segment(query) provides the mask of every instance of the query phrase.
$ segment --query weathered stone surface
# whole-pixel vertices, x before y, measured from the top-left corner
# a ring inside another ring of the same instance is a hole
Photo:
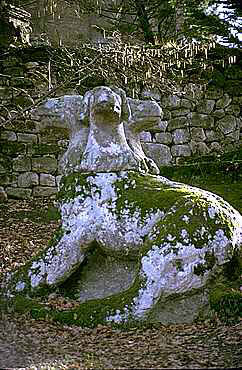
[[[214,118],[209,115],[202,114],[194,112],[193,112],[188,115],[188,118],[191,126],[206,128],[212,128],[214,125]]]
[[[217,109],[219,110],[215,110],[212,114],[212,116],[219,119],[224,117],[225,115],[225,110],[223,109]]]
[[[231,132],[225,136],[226,139],[225,140],[229,138],[230,140],[230,142],[237,141],[239,141],[240,134],[240,130],[238,129],[236,130]]]
[[[157,143],[166,144],[171,144],[172,142],[172,134],[168,132],[164,132],[166,133],[157,133],[155,136],[155,140]]]
[[[13,160],[13,170],[19,172],[27,172],[31,170],[31,159],[28,157],[24,156],[20,156]]]
[[[4,188],[0,186],[0,203],[4,203],[7,202],[8,199],[7,194],[4,189]]]
[[[9,198],[20,199],[30,199],[32,194],[32,189],[22,188],[7,187],[6,190],[5,188],[7,194]]]
[[[49,174],[45,174],[41,173],[40,176],[40,185],[45,186],[55,187],[56,185],[55,178],[56,177]]]
[[[208,296],[212,281],[221,280],[222,266],[230,264],[241,246],[242,216],[220,197],[206,191],[180,183],[173,182],[161,176],[148,173],[149,160],[139,148],[140,140],[135,145],[135,133],[142,131],[144,122],[151,122],[146,118],[129,121],[127,115],[129,111],[125,94],[121,91],[100,87],[85,94],[84,106],[80,111],[82,120],[87,119],[90,126],[85,148],[78,148],[82,153],[77,171],[75,159],[73,165],[71,156],[66,163],[70,169],[64,169],[58,197],[61,211],[62,224],[50,245],[19,270],[9,277],[3,290],[7,296],[19,294],[33,296],[51,288],[53,290],[64,282],[69,285],[60,287],[67,293],[78,295],[80,308],[74,311],[79,324],[90,326],[111,322],[122,323],[137,321],[171,323],[181,323],[195,321],[208,307]],[[191,149],[188,145],[177,145],[172,148],[179,157]],[[48,187],[35,187],[33,191],[43,195]],[[81,130],[79,121],[72,120],[76,134]],[[131,132],[123,130],[123,120],[129,125]],[[76,136],[72,135],[70,145],[75,144]],[[143,160],[147,165],[146,172],[140,164]],[[152,112],[158,108],[151,104]],[[149,144],[161,148],[162,144]],[[74,278],[73,284],[67,278]],[[125,140],[127,132],[131,135]],[[127,153],[127,144],[131,151]],[[117,152],[120,158],[118,163]],[[92,144],[88,146],[89,139]]]
[[[230,104],[229,106],[225,108],[226,115],[227,114],[233,115],[235,116],[239,116],[240,112],[240,106],[235,104]]]
[[[142,92],[142,98],[147,99],[156,100],[158,103],[161,99],[161,95],[159,91],[160,90],[154,89],[152,90],[146,90]]]
[[[173,145],[171,148],[171,152],[172,156],[179,157],[184,157],[191,156],[191,150],[189,145],[184,144],[182,145]]]
[[[215,105],[215,100],[203,100],[201,105],[200,103],[197,108],[197,112],[206,114],[210,114],[212,112]]]
[[[190,139],[190,134],[188,130],[189,129],[177,129],[173,131],[172,135],[174,144],[182,144],[187,143]]]
[[[28,187],[32,187],[34,185],[38,185],[39,183],[39,179],[37,174],[32,172],[27,172],[20,174],[18,177],[18,186],[22,188]]]
[[[158,167],[171,164],[172,160],[170,148],[167,146],[162,144],[152,143],[144,143],[143,145],[144,151],[146,154],[148,156],[154,159],[155,162],[157,163]]]
[[[16,141],[17,139],[17,135],[14,133],[16,132],[5,130],[3,131],[2,131],[1,135],[1,139],[3,140],[12,141]]]
[[[218,123],[217,122],[219,128],[223,134],[227,134],[235,130],[236,130],[237,126],[237,120],[234,116],[230,115],[226,115],[223,119],[219,120]]]
[[[204,129],[202,128],[194,127],[190,129],[191,137],[192,140],[195,141],[199,142],[200,141],[204,141],[206,137],[205,134]]]
[[[150,132],[146,132],[144,131],[140,133],[140,138],[141,142],[152,142],[151,132],[150,134]]]
[[[222,149],[222,148],[220,144],[221,143],[216,142],[212,142],[209,147],[209,148],[211,152],[221,153]]]
[[[203,142],[199,142],[191,141],[190,146],[193,154],[202,155],[206,155],[210,152],[209,147],[206,145],[207,144]]]
[[[176,118],[175,118],[169,121],[169,123],[167,129],[168,131],[172,131],[179,128],[183,128],[189,125],[189,122],[187,118],[185,117],[178,117]]]
[[[33,190],[33,196],[36,197],[48,197],[55,196],[57,192],[57,188],[44,186],[35,186]]]
[[[206,136],[206,140],[207,142],[220,141],[222,139],[223,135],[220,131],[210,130],[205,130]]]
[[[181,107],[180,106],[181,98],[175,95],[171,95],[167,97],[164,97],[161,101],[161,106],[165,108],[173,109]]]
[[[223,109],[227,107],[231,102],[232,101],[231,97],[227,94],[225,93],[216,103],[216,109]]]
[[[45,173],[55,173],[57,169],[57,161],[55,158],[49,157],[45,156],[47,157],[44,157],[32,158],[32,170],[38,173],[44,172]]]
[[[190,112],[190,109],[186,108],[178,108],[180,109],[175,109],[171,111],[172,118],[183,116],[187,116]]]

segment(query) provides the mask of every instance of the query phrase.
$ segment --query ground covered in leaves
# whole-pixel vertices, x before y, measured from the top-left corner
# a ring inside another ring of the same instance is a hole
[[[132,369],[142,368],[149,369],[172,368],[238,368],[241,364],[241,357],[240,342],[242,338],[242,322],[227,327],[217,320],[195,325],[178,325],[146,327],[123,330],[115,329],[109,326],[99,326],[95,329],[83,328],[72,326],[65,326],[51,322],[36,320],[27,315],[20,315],[12,312],[0,314],[0,369],[88,369],[95,368],[108,369]],[[40,200],[30,202],[9,200],[8,203],[0,205],[0,278],[7,272],[19,267],[35,253],[46,245],[52,234],[59,224],[59,215],[52,203],[48,201]],[[68,305],[68,301],[61,303]]]

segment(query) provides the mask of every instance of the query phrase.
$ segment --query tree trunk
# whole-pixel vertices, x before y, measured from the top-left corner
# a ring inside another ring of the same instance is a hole
[[[136,11],[138,16],[140,27],[142,29],[144,36],[145,41],[148,43],[150,43],[155,44],[155,40],[148,17],[147,12],[145,8],[145,1],[143,0],[135,0],[134,3]]]

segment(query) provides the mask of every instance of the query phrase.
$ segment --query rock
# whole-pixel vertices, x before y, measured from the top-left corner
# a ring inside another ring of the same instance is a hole
[[[198,105],[197,110],[199,113],[210,114],[212,112],[215,105],[215,101],[213,100],[206,100],[206,99],[202,101],[202,104]]]
[[[36,145],[37,141],[37,135],[33,134],[25,133],[19,133],[17,134],[18,140],[19,142],[30,143],[35,143]]]
[[[48,295],[57,289],[67,295],[79,297],[78,309],[62,312],[54,312],[55,319],[73,321],[83,326],[92,326],[113,322],[117,324],[137,324],[138,322],[185,323],[196,320],[209,309],[209,296],[217,282],[220,282],[224,271],[233,268],[234,260],[241,247],[242,216],[232,207],[220,197],[207,191],[184,184],[171,181],[161,176],[149,173],[149,158],[143,155],[139,148],[139,138],[135,134],[141,132],[145,122],[153,123],[147,116],[137,115],[136,121],[131,117],[129,104],[122,89],[99,87],[86,93],[83,100],[83,107],[80,111],[82,120],[89,120],[89,130],[85,148],[80,148],[80,163],[72,165],[71,157],[64,163],[68,168],[63,168],[63,174],[58,195],[62,222],[51,243],[28,263],[10,276],[4,285],[4,295],[9,298],[20,295],[30,297],[43,294]],[[176,145],[171,148],[175,154],[186,155],[191,152],[189,145]],[[79,120],[72,122],[77,135],[81,124]],[[165,148],[163,144],[145,144],[158,148]],[[33,192],[47,189],[54,189],[46,187],[35,187]],[[75,146],[75,135],[70,138],[70,145]],[[152,113],[158,108],[150,103]],[[129,128],[124,131],[124,123]]]
[[[173,145],[171,148],[171,152],[172,156],[177,157],[186,157],[191,156],[191,151],[190,146],[185,144],[180,144],[182,145]]]
[[[214,126],[214,118],[210,115],[202,114],[195,112],[193,112],[188,115],[188,118],[191,126],[206,128],[213,128]]]
[[[191,147],[192,152],[193,154],[202,155],[207,155],[210,151],[207,145],[203,142],[199,142],[191,141],[190,145]]]
[[[33,196],[36,197],[51,197],[55,196],[57,192],[57,188],[53,187],[41,186],[35,186],[33,190]]]
[[[3,140],[12,141],[16,141],[17,139],[17,135],[14,133],[16,132],[5,130],[3,131],[2,131],[1,135],[1,139]]]
[[[172,135],[174,144],[182,144],[187,143],[190,139],[190,134],[188,130],[189,129],[177,129],[173,131]]]
[[[55,187],[56,185],[55,178],[56,177],[49,174],[45,174],[41,173],[40,176],[40,185],[45,186],[53,187],[53,186]]]
[[[172,137],[171,133],[167,132],[163,133],[157,133],[155,136],[155,140],[157,143],[166,144],[171,144],[172,142]]]
[[[21,155],[14,159],[13,162],[13,170],[17,172],[27,172],[31,171],[31,160],[30,158],[23,155],[21,157]]]
[[[38,173],[44,172],[45,173],[55,173],[57,169],[57,161],[55,158],[48,156],[44,157],[32,158],[32,170]]]
[[[30,199],[32,195],[32,189],[12,187],[7,187],[6,190],[6,192],[9,198],[20,199]]]
[[[21,187],[25,188],[26,187],[32,187],[34,185],[38,185],[39,183],[39,179],[37,174],[35,173],[30,172],[26,172],[21,174],[18,176],[18,186]]]
[[[169,122],[167,129],[168,131],[172,131],[179,128],[184,128],[184,126],[189,126],[189,122],[187,118],[185,117],[176,117],[178,118],[171,119]]]
[[[219,109],[223,109],[225,108],[231,103],[232,99],[228,94],[224,94],[223,97],[220,98],[216,103],[216,108]]]
[[[191,127],[190,133],[191,131],[191,139],[194,141],[204,141],[206,137],[205,134],[204,129],[196,127],[192,128]]]
[[[226,116],[217,122],[219,128],[223,134],[227,134],[235,130],[236,130],[237,126],[237,120],[234,116],[230,115],[226,115]]]
[[[153,158],[156,163],[157,163],[158,167],[159,167],[171,164],[172,160],[170,149],[167,145],[155,143],[143,143],[144,152],[145,152],[147,156]]]

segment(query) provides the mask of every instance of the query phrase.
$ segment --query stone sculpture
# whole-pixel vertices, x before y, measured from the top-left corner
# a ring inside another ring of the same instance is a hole
[[[49,100],[43,108],[68,121],[70,126],[70,144],[61,162],[63,175],[58,196],[62,220],[62,224],[51,244],[19,271],[9,277],[6,289],[8,297],[18,294],[32,296],[44,294],[53,289],[64,289],[67,294],[72,292],[80,303],[76,318],[81,323],[131,322],[135,320],[167,322],[192,322],[208,307],[209,290],[224,268],[238,252],[241,245],[242,216],[220,197],[206,191],[180,183],[173,182],[159,175],[156,164],[144,154],[138,136],[139,132],[159,122],[162,117],[162,109],[154,102],[129,99],[120,88],[98,87],[82,96],[69,96]],[[78,270],[78,283],[73,285],[69,279]]]

